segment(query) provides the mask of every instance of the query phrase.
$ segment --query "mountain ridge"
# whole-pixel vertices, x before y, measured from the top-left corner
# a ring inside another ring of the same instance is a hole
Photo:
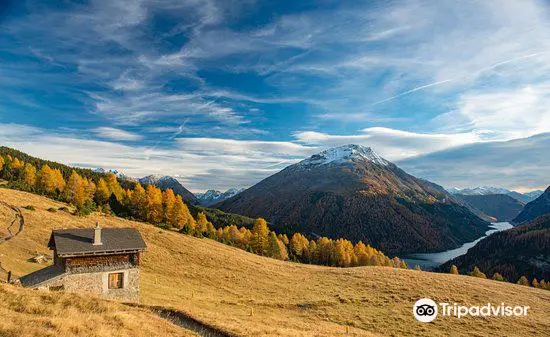
[[[536,199],[526,204],[522,211],[517,217],[512,220],[513,223],[518,224],[534,220],[536,218],[543,215],[550,214],[550,187],[548,187],[543,194],[542,194]]]
[[[471,241],[483,235],[489,224],[477,217],[439,185],[409,175],[394,164],[382,158],[369,148],[351,144],[324,151],[286,168],[231,198],[216,205],[220,209],[256,217],[264,217],[280,230],[294,231],[331,237],[343,237],[357,241],[362,240],[389,253],[426,252],[455,248],[465,242]]]

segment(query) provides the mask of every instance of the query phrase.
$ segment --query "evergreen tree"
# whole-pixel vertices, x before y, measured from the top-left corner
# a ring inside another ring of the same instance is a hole
[[[269,229],[266,221],[262,218],[259,218],[255,221],[252,232],[251,245],[250,243],[252,249],[256,254],[263,255],[267,254],[268,241]]]
[[[459,272],[457,267],[455,266],[457,265],[452,264],[454,265],[451,265],[449,273],[451,274],[458,275],[459,275]]]

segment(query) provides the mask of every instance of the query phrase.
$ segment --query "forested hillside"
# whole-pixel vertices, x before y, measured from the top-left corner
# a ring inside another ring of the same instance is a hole
[[[171,189],[162,190],[154,185],[143,186],[137,182],[133,188],[126,189],[122,187],[114,174],[102,174],[88,178],[81,175],[75,170],[69,172],[65,166],[53,165],[64,169],[50,167],[47,163],[43,163],[39,170],[32,164],[10,155],[0,156],[0,178],[8,180],[7,186],[36,193],[67,202],[75,207],[75,214],[86,215],[94,211],[147,222],[163,228],[168,228],[199,237],[208,237],[233,246],[261,255],[283,260],[291,260],[299,262],[344,267],[364,265],[378,265],[407,268],[406,264],[396,257],[391,259],[378,250],[361,242],[354,243],[343,238],[331,239],[324,237],[310,240],[298,232],[290,236],[270,230],[266,221],[260,218],[254,220],[236,215],[224,213],[218,210],[210,210],[210,220],[205,209],[196,208],[191,211],[180,195],[175,195]],[[40,161],[32,161],[40,165]]]
[[[545,192],[536,199],[528,203],[524,208],[520,214],[512,221],[517,224],[533,220],[538,217],[543,215],[550,214],[550,186]]]
[[[472,271],[475,266],[489,277],[498,273],[511,282],[517,282],[521,276],[525,276],[531,281],[535,278],[539,280],[543,279],[550,280],[550,215],[546,215],[527,223],[511,229],[493,234],[482,240],[463,255],[440,266],[438,270],[445,272],[449,270],[451,265],[456,265],[461,274]]]
[[[461,198],[476,208],[488,215],[496,218],[497,222],[504,222],[513,220],[523,209],[525,205],[524,203],[505,194],[491,194],[487,195],[457,195],[457,197]]]
[[[404,254],[410,252],[432,252],[455,248],[466,242],[475,240],[483,235],[488,227],[488,223],[479,218],[438,185],[408,174],[392,163],[380,157],[371,149],[356,145],[348,145],[326,150],[299,163],[290,166],[216,206],[222,210],[254,217],[263,217],[272,223],[276,230],[305,233],[310,236],[344,237],[353,241],[362,241],[392,254]]]

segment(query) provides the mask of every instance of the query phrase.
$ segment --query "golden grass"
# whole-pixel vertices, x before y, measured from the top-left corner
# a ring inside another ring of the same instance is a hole
[[[59,207],[63,205],[42,197],[22,192],[0,189],[0,199],[17,206],[34,205],[37,211],[22,210],[26,221],[24,231],[16,238],[0,246],[0,259],[4,267],[19,275],[44,267],[25,261],[37,251],[50,254],[45,246],[52,228],[91,227],[97,220],[104,226],[139,228],[150,250],[143,257],[141,288],[141,299],[144,304],[169,306],[183,310],[205,322],[239,334],[250,336],[341,336],[346,335],[363,336],[484,336],[488,335],[511,336],[548,336],[550,332],[550,292],[516,285],[469,277],[378,267],[363,267],[343,269],[290,263],[261,257],[206,239],[200,239],[156,228],[150,225],[97,214],[86,217],[77,217],[64,212],[51,213],[46,211],[49,207]],[[412,306],[416,300],[424,297],[432,298],[437,302],[455,302],[465,305],[482,305],[490,302],[494,304],[527,305],[531,307],[528,317],[495,317],[439,318],[431,323],[418,323],[412,315]]]
[[[196,336],[196,334],[176,326],[161,318],[147,310],[130,307],[115,302],[103,300],[92,297],[72,294],[38,292],[0,283],[0,336],[7,337],[14,336],[53,336],[57,337],[70,336],[95,336],[99,337],[122,336]]]

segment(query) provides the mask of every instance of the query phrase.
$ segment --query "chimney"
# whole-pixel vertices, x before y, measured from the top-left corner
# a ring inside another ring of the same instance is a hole
[[[102,245],[101,238],[101,229],[99,225],[99,222],[96,222],[96,225],[94,229],[94,238],[93,245]]]

